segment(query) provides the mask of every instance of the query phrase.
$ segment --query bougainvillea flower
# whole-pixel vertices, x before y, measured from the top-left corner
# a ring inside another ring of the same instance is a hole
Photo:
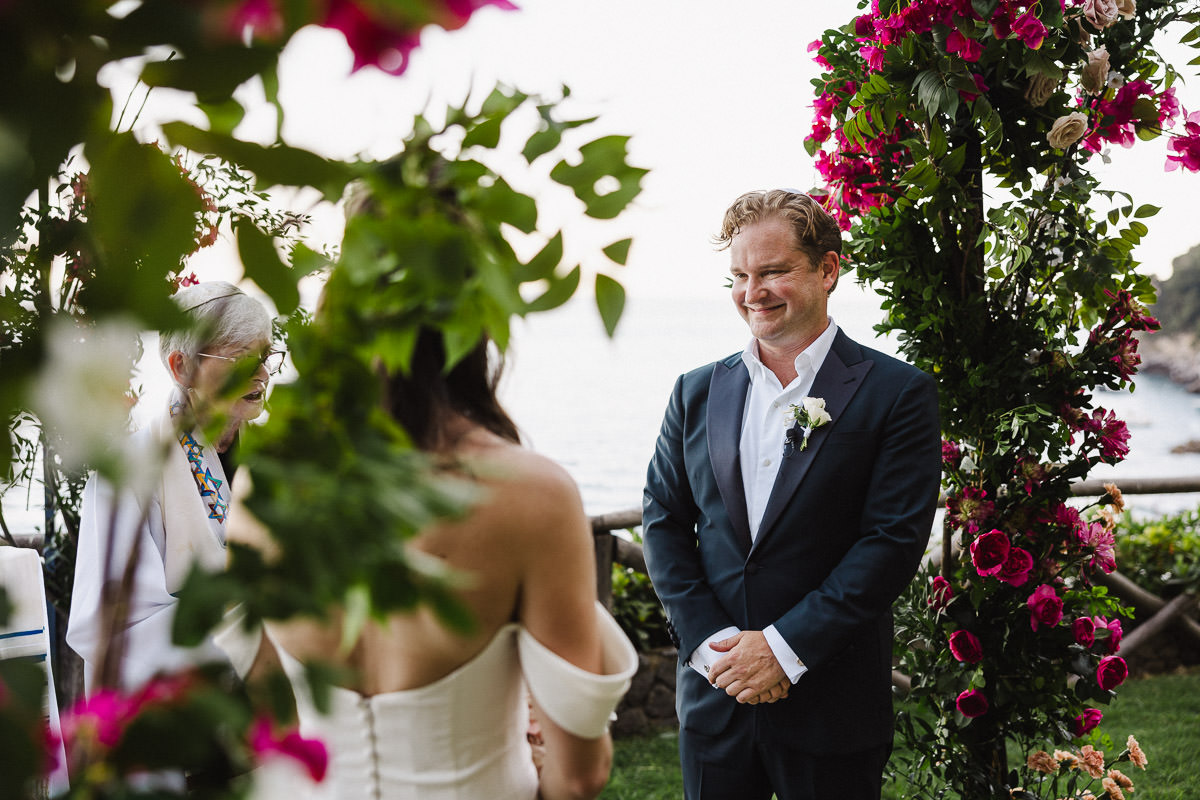
[[[295,730],[289,730],[280,735],[275,734],[271,720],[265,717],[259,717],[253,724],[248,734],[250,748],[260,759],[275,753],[294,759],[305,767],[314,782],[322,782],[328,769],[329,755],[324,743],[317,739],[306,739]]]
[[[1119,656],[1106,656],[1100,660],[1096,672],[1097,683],[1103,690],[1111,690],[1123,683],[1128,676],[1128,668],[1124,659]]]
[[[1063,601],[1056,593],[1053,587],[1047,584],[1042,584],[1027,598],[1027,605],[1030,610],[1030,621],[1032,630],[1037,631],[1040,626],[1053,627],[1057,625],[1062,617]]]
[[[983,651],[982,646],[978,638],[970,632],[965,630],[956,630],[950,636],[948,641],[949,647],[954,658],[961,662],[971,664],[979,663],[983,657]]]
[[[358,3],[353,0],[329,0],[327,11],[319,25],[340,31],[344,36],[354,56],[353,72],[368,66],[374,66],[392,75],[400,75],[406,70],[410,52],[419,45],[419,30],[411,28],[395,29],[374,18]]]
[[[1087,708],[1079,715],[1075,717],[1072,723],[1072,731],[1075,737],[1082,737],[1099,725],[1103,717],[1103,713],[1099,709],[1093,708]]]
[[[946,52],[952,54],[956,54],[966,62],[971,63],[977,62],[982,54],[982,45],[975,39],[966,36],[955,27],[946,38]]]
[[[971,561],[980,575],[985,577],[998,574],[1003,568],[1011,549],[1011,543],[1008,536],[1004,532],[994,528],[992,531],[982,534],[971,543],[970,547]]]
[[[987,699],[981,691],[973,689],[964,691],[957,696],[956,701],[956,707],[963,716],[970,718],[974,718],[979,717],[987,713],[989,706]]]
[[[118,691],[111,689],[102,689],[81,700],[68,712],[63,716],[61,723],[64,739],[69,744],[85,739],[93,740],[105,747],[114,747],[119,743],[130,714],[131,707],[129,701]]]
[[[229,17],[228,28],[231,36],[239,39],[247,32],[260,39],[275,40],[284,33],[284,21],[279,9],[277,0],[243,0],[232,9]]]
[[[1031,8],[1013,20],[1011,28],[1013,33],[1029,48],[1035,50],[1040,48],[1047,33],[1045,25],[1035,16],[1033,8]]]
[[[1173,135],[1168,143],[1168,147],[1173,152],[1167,155],[1166,171],[1173,171],[1181,166],[1185,169],[1193,172],[1200,171],[1200,111],[1196,111],[1186,115],[1184,125],[1185,133],[1181,135]]]

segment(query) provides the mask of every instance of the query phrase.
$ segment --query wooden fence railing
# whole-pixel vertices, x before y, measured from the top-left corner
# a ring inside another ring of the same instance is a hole
[[[1134,608],[1138,625],[1122,642],[1122,654],[1127,655],[1142,647],[1154,635],[1171,625],[1184,634],[1200,643],[1200,620],[1196,620],[1197,598],[1193,593],[1184,593],[1168,601],[1141,588],[1118,571],[1096,579],[1114,594]],[[645,556],[640,545],[612,532],[619,530],[631,529],[641,525],[641,509],[633,508],[591,517],[597,564],[597,583],[600,600],[608,607],[612,606],[612,565],[616,563],[646,574]],[[1073,496],[1099,496],[1105,493],[1104,483],[1115,483],[1124,495],[1192,493],[1200,493],[1200,477],[1085,480],[1072,485]],[[908,677],[894,672],[893,683],[902,690],[907,690]]]

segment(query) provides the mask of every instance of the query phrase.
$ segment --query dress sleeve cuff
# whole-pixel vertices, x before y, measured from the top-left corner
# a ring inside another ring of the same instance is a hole
[[[522,669],[531,693],[538,704],[554,723],[569,733],[582,738],[595,739],[605,734],[617,705],[627,691],[639,663],[637,653],[619,626],[598,602],[596,608],[603,653],[602,673],[598,674],[582,669],[559,656],[522,628],[518,635],[518,648]]]

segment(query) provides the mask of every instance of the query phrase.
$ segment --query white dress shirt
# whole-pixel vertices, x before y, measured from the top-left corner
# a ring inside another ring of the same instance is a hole
[[[790,404],[798,404],[808,394],[836,336],[837,328],[831,317],[827,326],[819,337],[796,357],[794,364],[797,375],[785,388],[759,358],[757,340],[752,339],[743,352],[742,359],[749,373],[750,381],[743,415],[739,445],[739,457],[752,542],[756,540],[764,511],[774,485],[782,459],[786,431],[792,427],[789,411]],[[808,669],[772,624],[763,631],[769,646],[790,681],[794,684]],[[708,644],[729,638],[740,631],[731,625],[713,634],[693,652],[689,661],[691,666],[706,677],[710,668],[724,654],[711,649]]]

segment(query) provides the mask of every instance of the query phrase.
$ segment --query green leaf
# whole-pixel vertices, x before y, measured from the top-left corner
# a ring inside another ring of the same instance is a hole
[[[212,154],[255,173],[259,187],[264,188],[276,185],[289,186],[311,186],[322,192],[326,199],[335,202],[339,200],[347,183],[354,177],[350,165],[331,161],[309,151],[284,145],[266,146],[239,140],[231,136],[202,130],[183,122],[171,122],[163,126],[164,136],[173,144],[200,153]]]
[[[579,285],[581,272],[578,265],[562,278],[553,278],[548,289],[541,296],[526,304],[526,312],[532,312],[546,311],[560,306],[572,296]]]
[[[562,261],[563,251],[563,237],[560,230],[549,240],[539,253],[524,264],[517,267],[513,270],[513,279],[521,283],[549,279]]]
[[[556,182],[569,187],[585,205],[585,214],[598,219],[610,219],[616,217],[641,191],[641,179],[649,170],[631,167],[626,163],[628,136],[611,135],[589,142],[580,148],[581,162],[573,166],[562,160],[552,169],[550,177]],[[616,187],[601,195],[596,188],[604,177],[616,180]]]
[[[511,225],[524,233],[532,233],[537,228],[537,206],[533,198],[516,191],[501,177],[497,177],[490,187],[480,187],[477,193],[475,204],[484,215]]]
[[[606,256],[615,263],[622,265],[626,264],[629,251],[632,242],[632,238],[625,238],[609,245],[602,249]]]
[[[595,293],[596,303],[607,333],[612,338],[624,308],[626,294],[622,285],[614,279],[599,272],[595,279]]]
[[[1139,219],[1154,216],[1162,209],[1160,207],[1148,204],[1145,204],[1138,207],[1134,213],[1134,217]]]
[[[147,63],[141,73],[141,80],[151,87],[167,87],[194,93],[202,103],[218,103],[228,99],[236,88],[274,63],[279,56],[279,48],[271,47],[238,45],[207,50],[201,49],[191,56]]]
[[[499,142],[504,117],[496,116],[482,121],[472,127],[466,134],[463,141],[463,147],[480,146],[494,149]]]
[[[279,313],[286,316],[298,307],[300,298],[295,273],[280,259],[272,238],[258,229],[245,217],[235,220],[234,226],[239,252],[247,276],[271,297]]]

